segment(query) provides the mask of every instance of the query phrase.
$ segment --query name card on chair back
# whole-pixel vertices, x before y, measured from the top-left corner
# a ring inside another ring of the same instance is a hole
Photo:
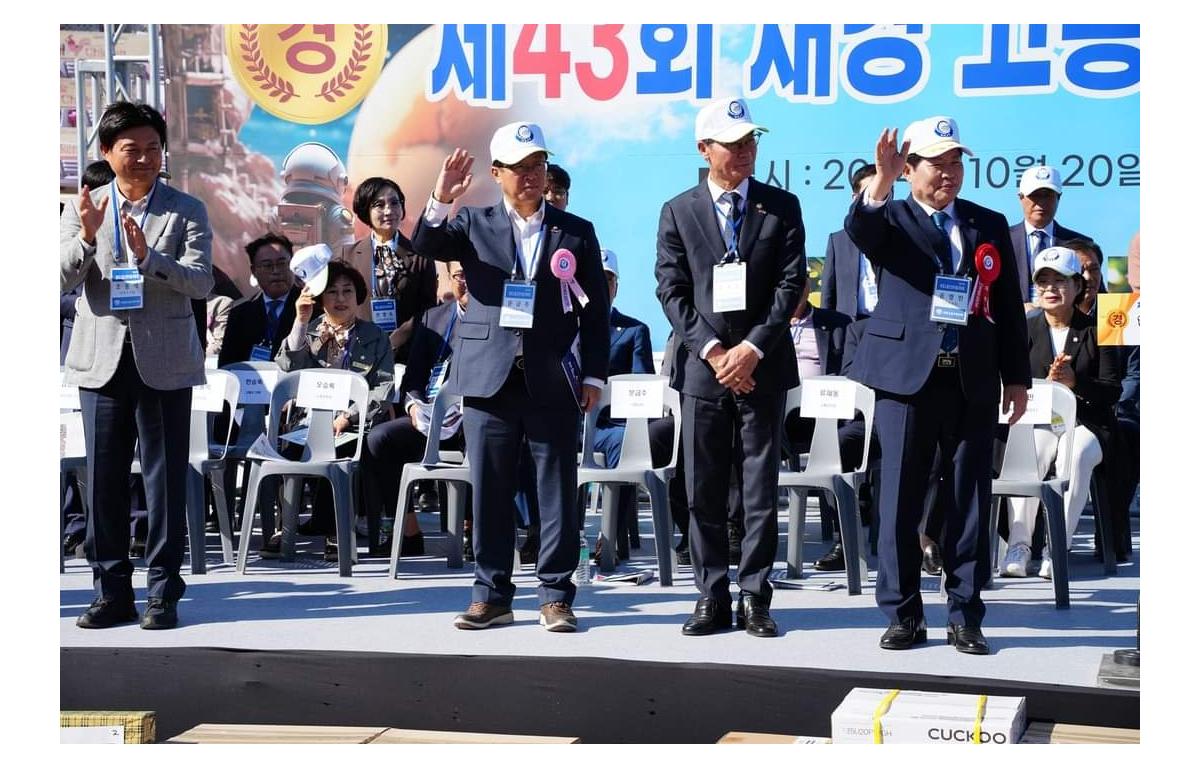
[[[278,379],[279,370],[235,370],[234,372],[238,376],[240,385],[239,396],[239,403],[246,405],[269,405],[272,392]]]
[[[1052,423],[1053,384],[1045,379],[1034,379],[1032,389],[1028,390],[1028,398],[1026,410],[1018,424],[1043,425]],[[1008,418],[1002,409],[998,419],[999,423],[1007,424]]]
[[[202,385],[196,385],[192,387],[192,402],[191,406],[193,411],[220,412],[224,407],[224,380],[208,381]]]
[[[822,377],[817,379],[802,380],[800,411],[801,417],[848,419],[854,418],[856,392],[855,383],[848,379],[834,379]]]
[[[627,381],[616,380],[610,381],[611,405],[610,414],[611,418],[625,419],[630,418],[659,418],[663,416],[665,382],[661,380],[655,381]]]
[[[338,411],[346,409],[350,404],[351,378],[337,374],[306,370],[301,377],[297,393],[296,404],[301,408]]]

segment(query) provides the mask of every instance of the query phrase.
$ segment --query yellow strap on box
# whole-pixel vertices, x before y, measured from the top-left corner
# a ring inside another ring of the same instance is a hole
[[[882,729],[881,719],[888,711],[892,702],[900,693],[900,689],[893,689],[885,695],[873,714],[873,743],[878,744],[883,744]]]
[[[982,723],[985,716],[987,697],[985,694],[978,697],[976,717],[974,728],[972,741],[977,744],[981,743],[981,737]]]

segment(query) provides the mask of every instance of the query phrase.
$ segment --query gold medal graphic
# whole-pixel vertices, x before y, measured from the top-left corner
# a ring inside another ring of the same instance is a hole
[[[365,97],[380,75],[387,48],[387,26],[378,24],[328,25],[294,25],[240,24],[226,26],[226,46],[232,68],[239,83],[261,108],[282,119],[303,124],[320,124],[339,118],[353,108]]]

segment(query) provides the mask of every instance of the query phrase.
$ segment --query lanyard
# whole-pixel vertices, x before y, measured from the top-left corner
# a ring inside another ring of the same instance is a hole
[[[525,275],[521,247],[523,239],[514,228],[514,240],[516,248],[514,263],[511,275],[512,280],[518,280],[518,271],[524,278],[526,283],[533,282],[539,260],[542,241],[545,229],[544,220],[542,226],[538,231],[536,240],[531,247],[533,255],[530,266],[530,275]]]
[[[346,342],[343,351],[339,367],[344,370],[349,367],[350,355],[355,338],[357,329],[356,327],[351,329],[346,338]]]
[[[118,196],[115,180],[110,183],[110,203],[113,207],[115,251],[122,263],[126,261],[125,253],[122,247],[122,230],[120,216],[120,205],[116,203]],[[139,228],[144,230],[146,220],[148,216],[153,197],[157,189],[157,180],[147,197],[146,206],[139,223]]]
[[[458,313],[458,308],[456,306],[447,329],[443,337],[441,346],[437,358],[439,364],[446,359],[446,352],[449,346],[449,341],[457,319]]]
[[[376,258],[376,248],[380,247],[377,242],[374,232],[370,232],[371,253],[370,290],[372,299],[377,296],[376,289],[376,285],[377,281],[376,274],[377,263]],[[398,231],[386,245],[394,255],[398,253],[398,243],[399,233]]]

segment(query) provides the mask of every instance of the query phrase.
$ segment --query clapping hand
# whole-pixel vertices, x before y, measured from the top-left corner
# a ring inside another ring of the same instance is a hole
[[[457,198],[466,192],[472,180],[473,176],[470,170],[475,158],[462,148],[456,148],[444,161],[436,181],[433,193],[433,197],[441,203],[451,203]]]
[[[128,243],[130,249],[134,255],[138,264],[142,263],[146,257],[147,253],[147,245],[143,231],[136,221],[129,214],[123,214],[121,221],[125,238]]]
[[[1076,383],[1076,377],[1073,368],[1070,366],[1071,356],[1061,353],[1055,357],[1050,367],[1047,378],[1053,381],[1059,382],[1073,390]]]
[[[81,229],[80,234],[83,240],[94,245],[96,234],[103,223],[110,199],[106,196],[98,207],[94,204],[90,196],[90,189],[86,185],[81,189],[78,204],[78,209]]]

